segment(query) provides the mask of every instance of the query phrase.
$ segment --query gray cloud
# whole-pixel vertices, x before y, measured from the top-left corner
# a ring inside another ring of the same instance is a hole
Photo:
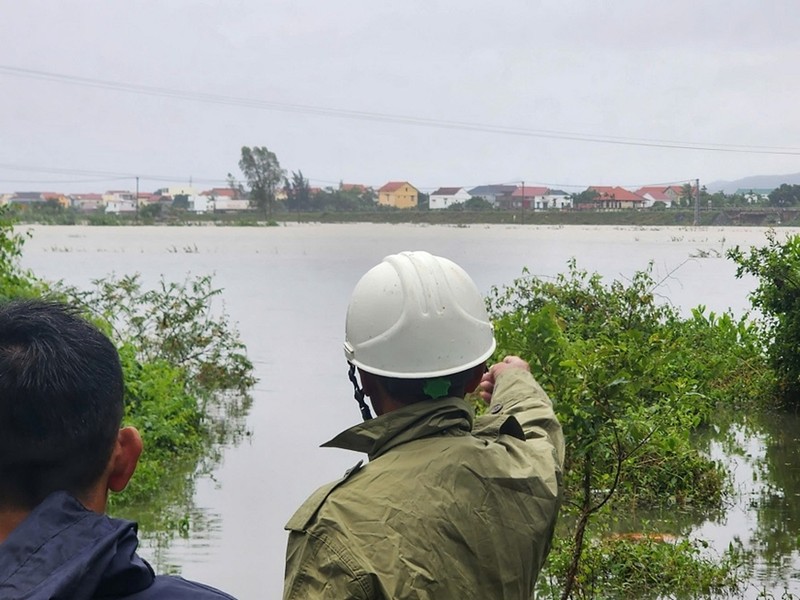
[[[793,29],[800,11],[797,2],[695,1],[654,2],[510,1],[491,4],[474,0],[333,3],[314,1],[144,1],[120,3],[97,0],[0,0],[0,64],[69,75],[234,97],[444,120],[637,138],[800,148],[800,119],[795,108],[799,84],[797,60],[800,43]],[[347,180],[379,185],[389,179],[407,179],[421,186],[463,185],[521,179],[533,182],[634,184],[694,177],[713,179],[798,171],[798,157],[617,146],[424,127],[170,99],[0,74],[0,164],[220,180],[236,167],[240,145],[267,145],[288,169],[299,169],[319,183]],[[46,179],[63,181],[65,176],[0,167],[0,191],[43,188]],[[71,188],[103,188],[107,183],[75,183]]]

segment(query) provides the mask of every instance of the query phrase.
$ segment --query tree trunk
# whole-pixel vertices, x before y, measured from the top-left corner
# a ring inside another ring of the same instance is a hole
[[[590,454],[585,457],[583,479],[582,483],[583,491],[583,499],[581,513],[576,528],[572,558],[565,580],[561,600],[568,600],[574,587],[580,561],[582,554],[585,531],[592,511],[591,502],[591,486],[592,464],[591,456]]]

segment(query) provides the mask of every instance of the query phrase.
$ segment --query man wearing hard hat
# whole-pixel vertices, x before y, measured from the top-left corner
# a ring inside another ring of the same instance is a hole
[[[370,462],[351,468],[343,478],[316,491],[285,526],[289,530],[284,599],[334,598],[341,599],[529,599],[550,546],[561,497],[564,439],[549,398],[530,374],[526,361],[512,356],[486,370],[486,362],[495,350],[494,334],[481,295],[467,273],[452,261],[423,252],[405,252],[387,257],[360,278],[347,311],[345,353],[364,420],[323,445],[367,453]],[[489,406],[485,415],[476,418],[464,395],[477,389]],[[373,419],[364,398],[368,397],[377,416]]]

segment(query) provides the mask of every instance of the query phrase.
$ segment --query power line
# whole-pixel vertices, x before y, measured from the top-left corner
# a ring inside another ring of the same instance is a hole
[[[102,178],[73,180],[31,179],[17,179],[11,180],[0,177],[0,183],[56,184],[65,183],[96,183],[108,181],[134,181],[138,178],[142,181],[147,181],[161,183],[173,183],[187,179],[184,175],[177,176],[163,175],[145,175],[121,174],[112,172],[19,165],[0,163],[0,170],[4,170],[72,175],[80,175],[100,177],[107,176]],[[595,183],[573,183],[537,181],[532,178],[525,178],[529,185],[542,186],[550,188],[566,188],[585,189]],[[670,181],[658,182],[614,184],[626,188],[631,188],[674,185],[693,181],[693,177]],[[500,183],[480,183],[471,185],[467,184],[459,186],[465,189],[489,185],[517,185],[523,178],[509,178]],[[210,185],[228,185],[227,179],[204,178],[193,177],[192,181],[199,184]],[[330,180],[307,177],[307,182],[319,184],[338,185],[341,181]],[[442,185],[414,185],[421,191],[438,189]],[[371,185],[375,189],[381,186]]]
[[[105,181],[134,180],[138,177],[142,180],[165,183],[173,183],[177,181],[187,180],[191,177],[184,175],[137,175],[133,173],[110,172],[97,170],[71,169],[67,168],[45,167],[0,163],[0,170],[7,170],[25,172],[80,176],[99,178],[94,181]],[[193,178],[194,183],[207,184],[227,184],[226,179],[206,178]],[[63,181],[43,180],[38,183],[72,183],[72,181]],[[28,180],[19,182],[36,183],[37,181]],[[82,181],[73,181],[81,184]],[[10,180],[1,180],[6,182]]]
[[[206,103],[349,119],[410,125],[416,126],[570,141],[643,147],[734,153],[800,156],[800,147],[766,146],[642,138],[591,134],[587,133],[505,126],[473,122],[453,121],[403,115],[252,99],[152,86],[111,81],[56,73],[5,65],[0,65],[0,74],[32,79],[138,94],[187,100]]]
[[[73,179],[67,180],[54,180],[50,179],[46,180],[22,179],[7,179],[0,177],[0,183],[5,184],[10,183],[21,184],[19,183],[28,184],[65,184],[88,183],[99,183],[111,181],[127,180],[129,178],[99,179],[85,179],[77,180]]]
[[[99,177],[106,176],[110,179],[123,179],[136,177],[135,175],[126,173],[116,172],[110,172],[95,170],[69,169],[50,167],[41,167],[25,165],[20,165],[4,163],[0,163],[0,169],[16,171],[50,173],[69,175],[79,175],[93,177]]]

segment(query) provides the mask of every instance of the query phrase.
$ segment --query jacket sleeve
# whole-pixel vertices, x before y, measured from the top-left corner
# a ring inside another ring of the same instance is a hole
[[[287,553],[283,600],[316,600],[320,599],[341,600],[376,600],[383,597],[376,594],[374,586],[367,575],[360,571],[354,562],[343,549],[338,549],[328,538],[308,532],[290,531]]]
[[[528,371],[516,368],[509,368],[500,373],[496,380],[491,404],[487,413],[497,416],[514,416],[521,427],[526,440],[546,440],[553,448],[558,467],[563,468],[565,447],[562,430],[554,412],[552,402],[545,392]]]

